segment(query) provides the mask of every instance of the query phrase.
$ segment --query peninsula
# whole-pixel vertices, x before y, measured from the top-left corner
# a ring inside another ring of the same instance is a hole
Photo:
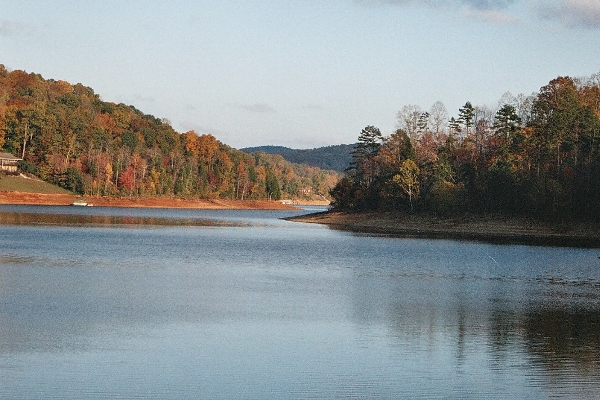
[[[379,234],[400,237],[470,240],[475,240],[495,243],[600,248],[600,224],[593,222],[583,222],[563,224],[548,222],[532,219],[485,215],[466,215],[461,217],[445,218],[422,214],[411,214],[396,211],[380,212],[350,212],[331,211],[289,218],[290,221],[325,224],[332,229],[349,231],[359,233]]]

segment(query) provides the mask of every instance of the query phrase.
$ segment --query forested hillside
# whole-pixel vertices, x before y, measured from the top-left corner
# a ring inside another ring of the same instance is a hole
[[[341,144],[311,149],[295,149],[279,146],[264,146],[245,148],[240,150],[249,153],[262,152],[268,154],[276,154],[280,155],[292,163],[304,164],[321,168],[327,170],[334,170],[338,172],[343,172],[348,168],[351,158],[351,152],[354,145]]]
[[[352,156],[352,168],[333,190],[334,204],[341,209],[399,209],[449,215],[468,212],[519,215],[558,220],[581,219],[600,219],[600,73],[588,78],[575,79],[567,77],[556,78],[530,96],[505,94],[495,109],[474,106],[469,102],[459,109],[457,115],[450,117],[442,103],[437,103],[427,112],[414,105],[406,106],[398,113],[398,130],[386,138],[376,127],[368,126],[360,134]]]
[[[77,193],[90,195],[161,196],[244,199],[271,199],[325,196],[338,180],[337,173],[317,168],[291,164],[280,156],[261,154],[249,155],[223,144],[210,134],[198,134],[193,131],[178,134],[167,121],[144,113],[132,106],[102,101],[94,90],[81,84],[73,85],[65,81],[46,79],[39,75],[18,70],[10,71],[0,64],[0,146],[2,150],[23,158],[22,169],[45,180]]]

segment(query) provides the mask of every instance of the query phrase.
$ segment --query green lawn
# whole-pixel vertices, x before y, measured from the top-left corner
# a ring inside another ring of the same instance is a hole
[[[59,187],[39,180],[29,179],[18,176],[6,175],[0,175],[0,191],[7,192],[16,191],[20,192],[50,194],[72,194],[71,192]]]

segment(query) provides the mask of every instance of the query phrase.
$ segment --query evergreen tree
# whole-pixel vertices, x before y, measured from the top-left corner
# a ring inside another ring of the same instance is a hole
[[[266,171],[265,189],[268,196],[269,200],[281,200],[281,190],[277,178],[273,172],[269,167]]]
[[[466,136],[469,136],[470,129],[473,125],[475,116],[475,110],[471,103],[472,102],[467,101],[464,106],[459,109],[459,116],[458,120],[464,127]]]
[[[383,138],[379,129],[373,126],[367,126],[360,133],[357,143],[351,153],[350,170],[354,170],[355,177],[359,182],[365,180],[370,181],[376,171],[373,170],[374,166],[373,159],[379,152]]]
[[[451,117],[449,121],[448,126],[450,131],[449,134],[453,136],[456,135],[462,131],[459,121],[458,121],[453,117]]]
[[[422,135],[428,132],[429,132],[429,122],[430,114],[427,112],[422,112],[419,117],[417,124],[418,132]]]
[[[518,139],[516,136],[520,128],[521,119],[517,114],[514,106],[506,104],[497,111],[495,117],[495,121],[492,127],[495,131],[495,134],[498,141],[498,145],[500,153],[505,155]]]

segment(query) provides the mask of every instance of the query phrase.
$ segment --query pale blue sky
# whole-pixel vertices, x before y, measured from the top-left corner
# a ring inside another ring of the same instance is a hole
[[[92,87],[105,101],[129,103],[146,113],[169,119],[176,130],[212,134],[233,148],[269,144],[303,148],[354,142],[363,127],[374,124],[386,135],[395,130],[397,113],[404,105],[415,104],[426,110],[439,99],[453,116],[467,100],[475,105],[495,107],[504,92],[531,94],[557,76],[587,77],[600,71],[600,0],[299,0],[291,1],[175,0],[163,1],[91,0],[0,0],[0,62],[8,68],[40,73],[44,78],[60,79]]]

